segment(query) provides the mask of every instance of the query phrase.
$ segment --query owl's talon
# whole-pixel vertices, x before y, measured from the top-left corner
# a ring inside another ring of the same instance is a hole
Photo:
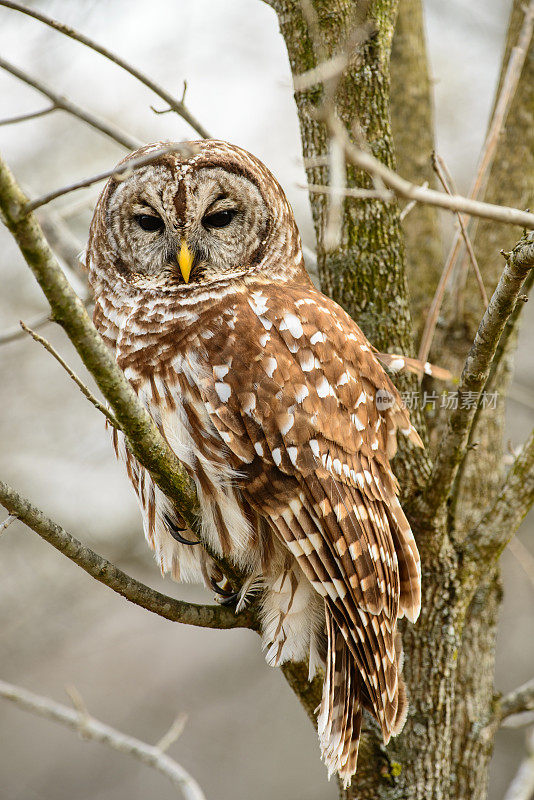
[[[170,530],[171,535],[174,539],[180,543],[191,546],[194,545],[201,544],[200,540],[190,540],[186,538],[181,535],[178,529],[174,528]]]
[[[210,585],[213,590],[222,598],[220,602],[221,605],[232,605],[238,599],[239,593],[232,590],[230,592],[220,587],[216,581],[212,578],[210,581]],[[227,581],[227,585],[230,586],[228,583]]]
[[[223,599],[221,600],[219,604],[225,606],[231,606],[236,605],[239,597],[239,592],[235,592],[229,595],[225,595]]]

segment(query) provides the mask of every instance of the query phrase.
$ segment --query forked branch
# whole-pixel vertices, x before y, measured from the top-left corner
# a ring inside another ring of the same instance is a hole
[[[163,594],[145,585],[122,571],[110,562],[81,543],[27,500],[6,484],[0,480],[0,503],[10,514],[23,522],[41,537],[94,578],[131,602],[171,621],[202,627],[222,629],[243,628],[255,628],[254,617],[251,611],[246,611],[236,614],[228,607],[216,605],[199,605],[178,600]]]
[[[508,319],[513,312],[523,284],[529,272],[534,266],[534,233],[523,236],[512,252],[506,255],[506,265],[481,322],[463,369],[458,390],[459,405],[451,414],[445,434],[442,439],[428,487],[425,493],[425,502],[428,512],[433,513],[443,507],[449,496],[459,465],[465,454],[469,435],[476,413],[478,400],[489,375],[492,362]]]
[[[515,460],[493,505],[466,538],[463,546],[464,570],[477,578],[480,574],[488,572],[497,560],[525,516],[534,503],[534,430]]]
[[[206,800],[205,796],[195,779],[160,747],[151,745],[107,725],[94,718],[83,709],[73,709],[10,683],[0,680],[0,696],[18,707],[36,715],[59,723],[79,733],[82,738],[100,742],[118,751],[129,755],[165,775],[175,787],[181,790],[185,800]]]
[[[66,97],[57,93],[38,80],[4,59],[0,57],[0,67],[50,99],[53,105],[48,109],[29,115],[23,115],[17,119],[6,120],[1,123],[5,125],[9,122],[20,121],[24,118],[28,119],[48,113],[54,110],[62,110],[79,119],[108,137],[128,150],[134,150],[141,146],[141,142],[118,128],[118,127],[76,104]]]
[[[27,7],[19,3],[6,0],[0,0],[0,5],[27,15],[41,22],[98,53],[130,74],[143,84],[167,103],[169,107],[185,120],[202,138],[210,138],[209,134],[201,124],[191,113],[184,103],[173,96],[162,87],[135,67],[114,53],[78,31],[32,8]]]
[[[5,163],[0,158],[0,212],[51,306],[53,319],[63,327],[111,408],[134,454],[143,466],[149,470],[154,480],[164,493],[173,498],[186,522],[195,530],[198,524],[196,495],[189,478],[130,385],[92,323],[82,302],[70,285],[49,247],[34,214],[25,215],[28,201]]]

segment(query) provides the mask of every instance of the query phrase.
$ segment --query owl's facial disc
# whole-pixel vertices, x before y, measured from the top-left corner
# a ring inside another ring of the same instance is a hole
[[[270,216],[268,207],[256,184],[246,176],[218,166],[205,166],[190,170],[174,171],[165,163],[151,165],[135,171],[132,176],[117,185],[110,195],[107,211],[108,233],[117,257],[117,268],[128,282],[156,287],[206,283],[249,270],[257,263],[266,240]]]

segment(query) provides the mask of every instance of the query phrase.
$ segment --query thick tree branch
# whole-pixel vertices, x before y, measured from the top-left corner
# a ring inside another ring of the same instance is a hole
[[[434,179],[429,159],[435,147],[434,135],[433,88],[430,80],[426,41],[423,0],[400,0],[391,51],[391,69],[390,108],[391,122],[398,172],[413,183],[434,186]],[[409,296],[416,341],[428,309],[429,301],[439,280],[440,268],[443,258],[440,221],[437,208],[409,201],[399,215],[405,240]]]
[[[224,629],[256,627],[253,613],[249,610],[236,614],[228,607],[216,605],[199,605],[178,600],[154,590],[126,574],[104,558],[85,546],[4,482],[0,481],[0,504],[12,515],[19,519],[51,545],[94,578],[122,596],[129,601],[171,621],[202,627]]]
[[[0,212],[51,306],[53,319],[63,327],[111,408],[125,435],[133,453],[148,470],[161,490],[176,502],[184,519],[193,530],[197,530],[197,499],[190,480],[125,377],[93,325],[82,302],[69,284],[53,255],[33,214],[24,216],[28,201],[4,162],[0,159]]]
[[[114,416],[109,411],[90,391],[59,354],[47,340],[39,335],[21,320],[20,324],[23,331],[28,334],[38,343],[42,345],[63,368],[69,376],[76,384],[80,390],[93,406],[104,415],[104,416],[113,427],[120,429]]]
[[[109,170],[88,177],[68,185],[51,191],[33,200],[27,202],[20,212],[21,215],[27,214],[59,197],[81,188],[85,188],[108,178],[113,177],[120,179],[123,175],[128,174],[135,169],[150,163],[167,153],[178,152],[189,152],[193,148],[185,143],[179,144],[166,145],[156,150],[150,150],[149,152],[135,158],[130,159]]]
[[[45,108],[32,112],[25,113],[6,118],[0,120],[0,126],[6,126],[36,119],[45,116],[57,110],[57,106],[53,104]]]
[[[500,722],[501,721],[512,715],[523,713],[529,711],[534,711],[534,678],[524,684],[508,694],[502,697],[499,704],[499,709],[498,714]]]
[[[508,319],[513,311],[522,286],[529,272],[534,266],[534,234],[530,233],[522,238],[511,253],[506,256],[507,262],[498,285],[481,322],[473,344],[466,360],[458,389],[459,407],[451,413],[446,431],[441,443],[424,499],[425,504],[431,513],[442,507],[449,496],[459,464],[464,455],[470,431],[476,412],[478,399],[488,377],[492,361]],[[473,403],[462,402],[462,398],[472,399]]]
[[[509,472],[501,490],[492,506],[468,535],[464,541],[462,549],[464,557],[464,568],[468,573],[477,577],[490,569],[497,560],[523,519],[534,503],[534,430],[521,450]]]
[[[351,143],[343,126],[332,114],[323,119],[328,125],[331,135],[336,138],[344,149],[347,159],[354,165],[366,171],[372,176],[378,178],[398,196],[407,199],[455,212],[460,212],[497,222],[518,225],[530,229],[534,229],[534,214],[509,207],[499,206],[475,200],[459,195],[453,195],[416,185],[404,179],[369,153]]]
[[[494,161],[501,134],[518,88],[531,40],[534,21],[534,0],[530,0],[530,4],[525,11],[523,22],[515,46],[510,55],[493,113],[492,118],[481,153],[474,181],[469,194],[469,199],[476,200],[481,193],[489,170]],[[420,360],[427,360],[429,355],[445,291],[460,251],[462,239],[462,231],[458,230],[453,241],[429,310],[420,344],[418,356]]]
[[[165,775],[175,787],[181,790],[185,800],[206,800],[205,796],[195,779],[171,757],[165,754],[160,747],[147,744],[138,739],[123,733],[97,720],[82,709],[73,710],[64,705],[10,683],[0,680],[0,696],[8,700],[18,707],[44,718],[57,722],[79,733],[82,738],[100,742],[118,751],[129,755]]]
[[[531,800],[534,790],[534,727],[527,735],[526,743],[527,755],[520,764],[519,768],[504,797],[504,800]]]
[[[122,131],[118,127],[76,104],[66,97],[55,92],[37,79],[32,77],[6,60],[0,57],[0,67],[28,85],[32,87],[52,101],[53,106],[47,110],[29,115],[25,115],[26,119],[42,115],[57,109],[63,110],[81,120],[122,146],[129,150],[135,150],[143,144],[139,140]],[[7,124],[8,119],[1,124]]]
[[[0,5],[27,15],[45,24],[63,34],[77,41],[103,56],[130,74],[161,98],[203,138],[210,138],[209,134],[199,121],[193,116],[184,103],[173,96],[151,79],[135,67],[128,63],[117,55],[88,37],[72,28],[61,23],[36,10],[27,7],[19,3],[0,0]]]

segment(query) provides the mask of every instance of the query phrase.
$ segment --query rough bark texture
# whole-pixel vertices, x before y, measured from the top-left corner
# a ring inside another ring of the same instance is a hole
[[[455,716],[458,733],[453,741],[454,757],[462,767],[457,771],[454,797],[466,797],[481,800],[486,796],[488,767],[493,747],[493,737],[485,733],[484,724],[491,712],[495,690],[493,683],[494,650],[501,588],[497,570],[486,585],[479,588],[467,612],[458,663],[459,681]],[[512,357],[516,336],[512,334],[490,390],[499,392],[498,410],[482,412],[472,438],[479,444],[468,456],[458,485],[459,495],[456,507],[456,525],[458,538],[480,514],[488,508],[496,493],[503,473],[503,440],[505,399],[510,381]],[[533,207],[534,159],[534,48],[531,44],[517,93],[512,104],[487,186],[486,197],[488,201],[522,208]],[[510,250],[517,235],[517,229],[487,224],[481,221],[477,226],[474,246],[488,291],[493,290],[502,268],[499,252],[501,248]],[[456,341],[466,343],[474,331],[480,304],[473,277],[469,275],[465,295],[465,310]],[[508,33],[504,65],[517,38],[524,17],[523,4],[515,0]]]
[[[435,183],[430,154],[434,148],[434,121],[432,91],[427,60],[422,0],[400,0],[391,54],[391,123],[398,170],[403,177],[415,183],[422,184],[426,181],[432,189]],[[402,223],[405,240],[409,298],[416,341],[419,340],[426,313],[438,282],[443,263],[443,255],[438,210],[434,207],[416,204]]]
[[[464,570],[461,540],[495,492],[502,476],[502,402],[491,418],[481,413],[476,437],[480,442],[473,471],[468,462],[462,476],[462,502],[454,506],[455,517],[443,506],[433,514],[425,510],[424,494],[413,493],[407,507],[421,552],[423,568],[423,610],[416,626],[404,625],[405,675],[411,700],[410,711],[403,733],[384,748],[370,720],[363,736],[358,772],[350,790],[340,793],[342,800],[484,798],[495,727],[487,726],[494,707],[493,677],[495,633],[501,592],[498,574],[494,569],[477,586]],[[312,194],[311,203],[316,230],[322,287],[351,313],[378,347],[409,352],[413,333],[407,299],[404,250],[396,206],[372,201],[345,202],[342,242],[335,252],[325,253],[322,244],[326,206],[326,198]],[[391,105],[400,173],[418,182],[432,178],[426,159],[432,148],[432,109],[424,46],[420,0],[402,0],[393,57],[394,73]],[[390,166],[395,163],[389,119],[389,57],[397,9],[393,2],[370,2],[368,13],[377,23],[378,33],[360,49],[358,61],[348,69],[336,95],[337,113],[349,131],[357,119],[374,154]],[[488,186],[488,200],[524,208],[525,164],[530,164],[534,149],[525,136],[525,125],[534,131],[531,109],[534,80],[524,75]],[[428,305],[441,268],[441,250],[436,211],[419,208],[405,224],[413,290],[412,307],[419,320]],[[299,2],[272,0],[286,44],[294,76],[316,66],[318,60]],[[325,58],[341,51],[349,29],[355,25],[354,4],[345,0],[314,0]],[[497,252],[518,237],[518,231],[486,223],[480,226],[477,241],[479,263],[492,292],[503,265]],[[314,114],[323,92],[317,87],[296,94],[305,159],[327,153],[327,135]],[[444,351],[455,368],[462,363],[481,316],[476,289],[469,280],[465,293],[467,318],[454,337],[439,336],[440,362]],[[509,361],[505,357],[493,379],[503,394],[509,372]],[[401,453],[395,466],[403,481],[412,468],[411,454]],[[308,169],[310,183],[328,183],[326,167]],[[514,41],[521,20],[520,3],[516,1],[508,42]],[[370,186],[367,176],[349,169],[347,182],[352,186]],[[287,677],[297,694],[304,691],[304,673]],[[319,696],[312,688],[305,691],[304,704],[309,714]],[[417,485],[421,486],[425,468],[419,465]],[[516,186],[509,176],[521,172]]]

